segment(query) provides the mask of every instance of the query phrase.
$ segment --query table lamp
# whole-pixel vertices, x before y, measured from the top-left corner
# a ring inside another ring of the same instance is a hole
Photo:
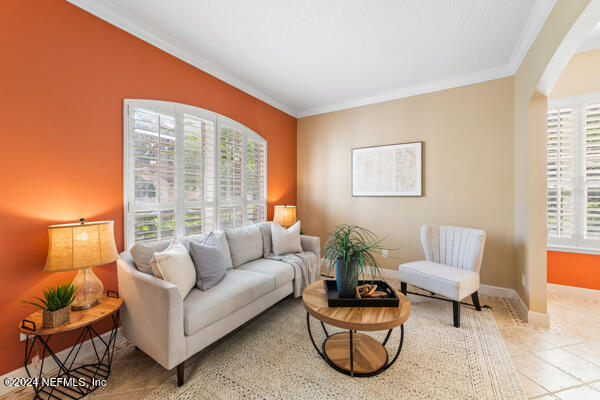
[[[296,206],[284,205],[276,205],[274,209],[274,221],[286,229],[291,226],[296,222]]]
[[[102,282],[92,271],[92,267],[106,264],[117,260],[118,256],[114,236],[113,221],[87,222],[82,218],[79,223],[48,226],[49,238],[49,249],[44,271],[51,272],[79,270],[72,283],[76,286],[75,298],[71,308],[75,311],[87,309],[96,305],[103,294],[104,288]]]

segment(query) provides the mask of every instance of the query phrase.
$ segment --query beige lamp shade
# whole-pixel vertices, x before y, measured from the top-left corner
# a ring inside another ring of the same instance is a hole
[[[117,260],[118,255],[114,238],[113,220],[97,222],[56,225],[49,226],[49,249],[44,271],[51,272],[74,270],[103,265]]]
[[[289,227],[293,225],[296,221],[296,206],[282,205],[277,205],[274,209],[274,221],[283,227]]]

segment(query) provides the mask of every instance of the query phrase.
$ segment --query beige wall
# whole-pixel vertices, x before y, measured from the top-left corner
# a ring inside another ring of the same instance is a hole
[[[553,88],[549,96],[551,98],[558,98],[596,92],[600,92],[600,49],[598,49],[574,55]]]
[[[385,268],[396,268],[397,264],[424,258],[419,239],[419,227],[425,223],[453,224],[485,229],[488,234],[482,271],[482,283],[514,288],[514,224],[513,125],[513,78],[507,78],[469,86],[299,119],[298,124],[298,210],[305,232],[325,237],[337,224],[354,223],[372,230],[382,237],[387,236],[386,246],[400,249],[394,253],[396,259],[382,259]],[[390,144],[423,140],[423,197],[351,197],[351,148]]]
[[[530,311],[546,314],[546,222],[545,218],[546,196],[546,177],[545,154],[546,143],[545,128],[545,114],[539,112],[545,101],[538,96],[533,98],[539,82],[560,44],[588,5],[591,0],[558,0],[548,18],[514,77],[515,83],[514,116],[515,227],[516,265],[515,283],[517,291]],[[521,277],[525,277],[525,286],[521,282]]]

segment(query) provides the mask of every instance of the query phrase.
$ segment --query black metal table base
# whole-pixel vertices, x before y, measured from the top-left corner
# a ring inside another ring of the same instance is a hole
[[[389,355],[385,346],[391,336],[393,329],[388,330],[387,334],[384,340],[381,344],[386,354],[385,362],[382,367],[374,371],[366,373],[354,372],[354,365],[353,338],[353,330],[348,331],[350,344],[350,371],[339,367],[328,357],[325,348],[327,342],[333,335],[329,334],[323,322],[320,322],[326,338],[323,342],[320,350],[315,341],[312,334],[310,322],[310,315],[308,312],[306,319],[309,336],[314,347],[318,353],[332,368],[341,373],[354,377],[369,377],[377,375],[385,371],[395,363],[399,356],[403,345],[404,333],[404,325],[400,325],[400,338],[398,348],[394,356],[390,362]]]
[[[34,399],[79,399],[91,393],[99,387],[103,386],[109,377],[116,340],[119,317],[119,311],[111,315],[113,326],[107,341],[100,335],[91,324],[83,328],[77,340],[64,359],[60,360],[51,348],[49,343],[52,336],[32,335],[33,339],[27,334],[25,346],[25,369],[34,390]],[[90,342],[93,349],[95,358],[92,358],[91,363],[77,365],[77,358],[86,339]],[[36,343],[41,344],[42,350],[40,355],[41,363],[38,374],[34,376],[31,372],[29,363]],[[44,361],[47,356],[51,357],[58,368],[58,372],[51,377],[45,376],[44,371]]]

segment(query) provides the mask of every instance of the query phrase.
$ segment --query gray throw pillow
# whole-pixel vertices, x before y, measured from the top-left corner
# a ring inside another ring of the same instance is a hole
[[[141,272],[153,275],[151,263],[152,258],[155,252],[160,252],[165,250],[169,247],[173,240],[172,239],[155,242],[145,242],[137,243],[131,248],[130,252],[134,260],[136,268]]]
[[[191,241],[189,245],[189,251],[194,265],[196,269],[196,273],[197,277],[196,282],[196,286],[203,291],[207,290],[216,285],[224,278],[227,269],[224,256],[222,254],[216,246],[208,246],[197,242]]]

